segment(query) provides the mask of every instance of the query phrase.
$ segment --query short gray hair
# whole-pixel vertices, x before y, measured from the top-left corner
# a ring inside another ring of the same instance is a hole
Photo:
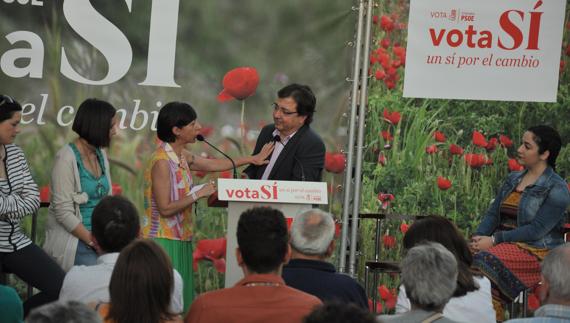
[[[543,261],[541,273],[548,282],[549,286],[549,293],[552,297],[563,300],[570,301],[570,272],[568,269],[570,266],[570,243],[566,243],[550,251]]]
[[[311,209],[300,214],[294,219],[291,230],[291,238],[290,242],[292,247],[297,251],[303,254],[310,255],[323,255],[326,253],[327,249],[334,238],[335,230],[335,224],[332,215],[319,209]]]
[[[442,308],[452,296],[456,288],[458,271],[456,258],[452,253],[440,244],[435,242],[429,242],[415,246],[410,249],[402,262],[402,266],[401,279],[403,283],[408,297],[411,303],[422,309],[430,311]]]
[[[33,310],[26,319],[26,323],[101,323],[102,321],[98,313],[83,303],[76,301],[57,301],[40,307]]]

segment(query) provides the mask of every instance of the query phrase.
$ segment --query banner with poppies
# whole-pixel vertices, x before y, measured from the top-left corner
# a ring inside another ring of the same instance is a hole
[[[562,38],[566,0],[515,0],[505,1],[483,0],[479,1],[463,0],[411,0],[410,5],[406,65],[404,87],[404,97],[522,101],[556,102],[559,76],[560,46]],[[427,77],[431,82],[424,82]]]

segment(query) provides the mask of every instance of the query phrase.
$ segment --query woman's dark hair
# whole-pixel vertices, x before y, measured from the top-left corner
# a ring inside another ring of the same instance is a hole
[[[163,106],[159,112],[157,120],[157,135],[160,140],[170,143],[175,141],[176,137],[172,131],[173,127],[181,128],[193,122],[197,117],[195,110],[189,104],[181,102],[170,102]]]
[[[0,122],[7,120],[12,118],[15,112],[17,112],[22,111],[22,107],[19,103],[9,96],[5,95],[0,95]]]
[[[561,138],[559,134],[556,130],[549,126],[543,125],[529,127],[526,131],[532,132],[534,136],[534,140],[537,144],[539,148],[538,153],[542,154],[547,151],[549,151],[549,155],[547,161],[548,165],[555,169],[556,164],[556,160],[561,149],[562,143]]]
[[[169,258],[162,248],[152,240],[142,239],[134,241],[122,250],[118,258],[112,274],[109,287],[110,297],[110,305],[108,314],[105,319],[116,322],[156,323],[173,318],[174,314],[169,311],[171,296],[174,286],[173,269]]]
[[[120,252],[126,246],[136,238],[139,232],[140,228],[138,213],[136,207],[126,198],[119,196],[106,196],[95,207],[92,214],[92,233],[101,249],[105,252]]]
[[[110,133],[112,120],[116,113],[116,109],[108,102],[92,98],[91,99],[87,99],[81,103],[75,116],[74,121],[72,126],[72,130],[77,133],[80,137],[84,139],[91,145],[99,148],[102,147],[108,147],[110,144]]]
[[[437,242],[453,253],[457,260],[458,266],[458,270],[457,287],[453,295],[455,297],[466,295],[468,292],[478,290],[479,286],[474,281],[471,269],[473,259],[466,240],[451,221],[441,216],[428,216],[415,221],[410,227],[403,238],[403,245],[406,251],[417,245],[426,242]]]

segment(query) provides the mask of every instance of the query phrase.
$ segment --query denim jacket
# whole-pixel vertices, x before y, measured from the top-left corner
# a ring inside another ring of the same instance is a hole
[[[526,171],[510,173],[476,231],[476,235],[494,236],[495,243],[508,242],[523,242],[533,247],[550,249],[564,243],[562,228],[565,222],[565,212],[570,204],[570,194],[566,182],[548,166],[543,173],[534,184],[526,187],[522,194],[518,208],[517,219],[517,228],[509,231],[496,231],[500,223],[500,207],[505,198],[511,193],[522,179]]]

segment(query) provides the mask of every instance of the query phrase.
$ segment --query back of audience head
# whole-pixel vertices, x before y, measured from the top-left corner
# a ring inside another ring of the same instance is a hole
[[[126,246],[136,238],[139,232],[140,228],[139,218],[136,207],[128,199],[118,196],[106,196],[95,207],[92,214],[92,233],[98,246],[103,253],[119,252]]]
[[[26,320],[27,323],[101,323],[101,319],[95,311],[87,306],[87,305],[77,301],[67,301],[65,302],[56,302],[50,303],[35,309],[29,314]]]
[[[257,207],[245,211],[239,218],[237,229],[237,239],[239,251],[238,256],[238,263],[240,255],[243,263],[249,272],[254,273],[261,274],[277,272],[279,270],[289,254],[289,247],[288,243],[289,237],[285,218],[282,213],[278,210],[266,207]]]
[[[112,274],[109,287],[110,297],[110,308],[106,319],[118,322],[154,323],[172,318],[174,314],[169,312],[169,306],[174,285],[173,270],[170,260],[164,250],[156,243],[151,240],[142,239],[134,241],[122,250],[118,258]]]
[[[541,272],[544,286],[540,290],[540,297],[543,302],[559,304],[570,305],[570,243],[566,243],[550,251],[541,264],[542,269]]]
[[[375,316],[371,313],[351,303],[332,302],[328,302],[315,308],[303,321],[303,323],[373,323],[377,322]]]
[[[291,245],[294,250],[302,254],[307,255],[318,256],[324,258],[329,256],[333,251],[334,246],[332,243],[334,238],[335,230],[334,220],[331,214],[318,209],[311,209],[298,215],[293,222],[291,229]]]
[[[427,311],[441,311],[445,305],[452,296],[456,288],[456,282],[458,273],[457,268],[457,262],[453,254],[439,243],[433,242],[428,242],[410,248],[402,262],[401,279],[406,290],[406,293],[412,305],[412,308],[417,307]]]
[[[479,287],[473,279],[473,274],[471,270],[473,259],[466,240],[453,223],[446,218],[439,216],[428,216],[417,220],[410,226],[403,239],[403,243],[404,249],[408,250],[417,245],[424,242],[429,241],[440,243],[454,255],[458,264],[458,270],[457,287],[452,297],[457,297],[465,295],[469,292],[477,290]]]

